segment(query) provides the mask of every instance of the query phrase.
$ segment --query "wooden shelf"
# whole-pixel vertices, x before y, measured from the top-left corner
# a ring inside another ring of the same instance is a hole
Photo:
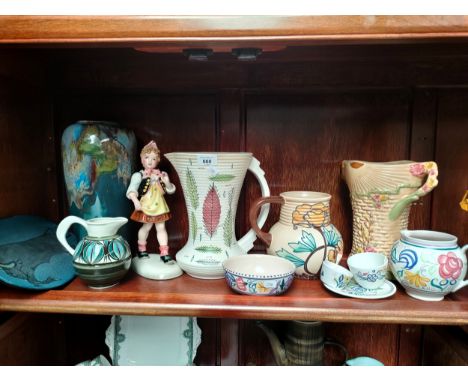
[[[201,44],[222,49],[234,42],[245,44],[250,42],[294,45],[307,43],[309,41],[391,41],[420,40],[468,37],[468,20],[466,16],[184,16],[2,16],[0,20],[2,27],[0,31],[0,43],[38,44],[115,43],[131,45],[135,43],[152,45],[159,44],[163,47],[169,44]]]
[[[400,289],[390,298],[378,300],[367,300],[347,298],[333,294],[324,288],[320,281],[295,280],[288,292],[282,296],[261,297],[247,296],[236,294],[229,289],[224,280],[199,280],[186,275],[173,280],[163,281],[147,280],[132,273],[117,286],[103,290],[90,290],[81,280],[76,279],[62,290],[54,290],[39,293],[0,286],[0,310],[11,311],[92,314],[152,315],[167,316],[189,316],[222,318],[288,320],[316,320],[336,322],[450,325],[461,325],[468,324],[468,289],[446,297],[442,302],[424,302],[409,297]]]

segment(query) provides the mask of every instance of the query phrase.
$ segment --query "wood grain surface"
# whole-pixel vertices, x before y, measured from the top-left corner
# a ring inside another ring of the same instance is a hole
[[[230,41],[242,40],[247,41],[273,41],[278,43],[317,40],[361,40],[422,39],[448,37],[468,37],[468,22],[466,16],[223,16],[74,16],[2,16],[0,20],[0,39],[2,43],[44,43],[117,42],[123,43],[152,42],[197,42],[201,40],[205,42],[223,42],[223,47]]]
[[[448,325],[462,325],[468,323],[468,301],[466,289],[447,297],[444,301],[429,303],[413,299],[399,290],[393,297],[380,300],[364,300],[341,297],[326,290],[319,281],[296,280],[288,292],[282,296],[248,296],[235,294],[227,286],[225,280],[201,280],[185,275],[173,280],[161,281],[147,280],[132,273],[120,284],[108,290],[91,290],[77,278],[63,290],[55,290],[39,293],[0,287],[0,310],[15,311],[95,314],[100,315],[118,314],[131,315],[191,316],[218,318],[260,319],[273,320],[316,320],[334,322],[402,323]]]
[[[468,241],[466,214],[457,206],[466,187],[466,111],[468,79],[468,49],[465,16],[439,17],[256,18],[197,18],[187,19],[91,18],[0,18],[0,38],[4,44],[0,51],[0,178],[6,180],[0,192],[0,216],[28,212],[58,220],[67,214],[64,198],[59,141],[64,127],[79,119],[110,119],[134,130],[140,147],[150,139],[156,139],[164,151],[252,151],[260,160],[273,193],[295,188],[309,188],[332,193],[332,220],[344,234],[347,251],[351,243],[352,214],[346,185],[340,179],[339,164],[342,159],[392,160],[397,159],[436,160],[440,168],[440,184],[434,192],[413,206],[409,227],[435,229],[457,234],[462,245]],[[431,303],[411,299],[401,289],[390,299],[371,301],[350,299],[332,294],[316,282],[297,281],[285,296],[259,298],[236,295],[221,281],[196,280],[187,276],[167,282],[153,282],[130,274],[119,286],[105,291],[92,291],[77,279],[62,290],[34,293],[0,286],[0,310],[66,313],[65,328],[57,327],[59,346],[68,356],[51,355],[58,364],[77,362],[103,351],[102,335],[111,314],[125,314],[198,316],[203,338],[196,360],[199,365],[267,365],[275,363],[267,340],[255,323],[256,319],[267,320],[281,328],[281,323],[289,319],[325,320],[327,335],[345,344],[352,356],[370,355],[388,364],[420,364],[423,324],[454,325],[468,324],[468,290],[449,295],[443,302]],[[173,253],[185,243],[188,225],[181,191],[169,199],[175,217],[167,224]],[[236,236],[246,232],[248,206],[260,193],[254,179],[248,174],[237,211]],[[265,50],[255,62],[238,62],[229,49],[258,43]],[[207,62],[190,62],[181,52],[183,47],[209,47],[216,50]],[[31,347],[42,338],[40,325],[27,330]],[[339,364],[340,355],[327,348],[325,364]],[[165,159],[161,164],[181,190],[176,173]],[[23,166],[23,144],[35,159],[28,167]],[[35,192],[18,199],[19,191],[35,186]],[[278,208],[274,207],[266,228],[277,220]],[[263,251],[265,246],[257,241],[255,251]],[[134,50],[133,48],[152,50],[154,54]],[[86,331],[89,325],[95,325],[92,334]]]

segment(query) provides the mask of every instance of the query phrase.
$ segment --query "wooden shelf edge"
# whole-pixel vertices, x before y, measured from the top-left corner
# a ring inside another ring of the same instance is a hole
[[[188,17],[176,16],[7,16],[0,16],[0,44],[36,44],[45,43],[49,44],[108,43],[146,44],[157,43],[180,43],[187,44],[196,43],[263,42],[300,44],[315,41],[344,41],[403,40],[462,38],[468,38],[468,18],[464,16],[194,16]]]
[[[336,308],[306,308],[251,306],[215,305],[187,304],[126,302],[125,304],[112,302],[92,301],[56,301],[32,302],[2,301],[0,303],[0,311],[13,311],[18,312],[41,313],[85,314],[94,315],[131,315],[154,316],[188,316],[208,318],[224,318],[270,320],[299,320],[350,323],[395,324],[444,325],[454,325],[459,326],[468,324],[468,312],[448,313],[442,311],[414,312],[409,316],[407,310],[378,310],[370,311],[362,309]]]
[[[468,293],[462,291],[439,302],[428,302],[416,300],[408,296],[399,287],[395,295],[386,299],[371,300],[350,298],[336,295],[324,288],[319,280],[295,280],[288,291],[280,296],[252,296],[235,294],[227,285],[224,279],[210,280],[195,279],[185,274],[175,279],[163,281],[148,280],[130,272],[121,283],[109,289],[95,290],[88,288],[78,277],[62,289],[35,292],[5,287],[0,287],[0,311],[105,315],[191,316],[210,318],[252,319],[271,320],[313,320],[331,322],[406,324],[451,325],[468,325]]]
[[[77,308],[75,303],[56,305],[58,304],[23,304],[19,305],[15,302],[2,302],[0,306],[0,310],[35,313],[56,313],[102,315],[130,315],[153,316],[182,316],[212,318],[227,318],[265,320],[294,320],[317,321],[345,323],[394,324],[433,325],[468,325],[468,318],[466,314],[454,315],[450,317],[443,314],[438,315],[423,313],[414,314],[410,318],[405,311],[394,311],[390,313],[388,311],[374,312],[370,315],[368,311],[344,309],[336,309],[276,308],[268,309],[251,307],[247,308],[231,306],[215,306],[171,304],[160,304],[156,303],[143,305],[141,303],[120,305],[96,303],[83,303]]]

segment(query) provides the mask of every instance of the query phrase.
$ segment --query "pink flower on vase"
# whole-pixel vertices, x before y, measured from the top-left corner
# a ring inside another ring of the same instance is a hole
[[[461,275],[461,271],[463,267],[463,263],[461,259],[456,256],[453,252],[449,252],[446,254],[440,255],[438,258],[438,263],[440,264],[439,269],[439,273],[442,278],[447,279],[451,278],[455,280]]]
[[[420,163],[415,163],[410,165],[410,173],[414,176],[420,177],[424,175],[425,173],[425,169],[424,164]]]
[[[239,290],[246,291],[246,285],[242,277],[236,277],[236,283]]]

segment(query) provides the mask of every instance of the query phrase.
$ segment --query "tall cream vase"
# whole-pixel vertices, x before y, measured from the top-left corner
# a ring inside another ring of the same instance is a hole
[[[361,252],[380,252],[389,257],[393,245],[400,237],[400,231],[407,228],[411,204],[430,192],[438,183],[438,168],[435,162],[396,161],[392,162],[369,162],[357,160],[344,160],[342,164],[342,175],[349,188],[353,214],[353,241],[351,255]]]
[[[244,255],[251,249],[256,238],[255,233],[252,229],[238,241],[235,236],[235,219],[238,200],[247,170],[251,171],[259,182],[263,196],[270,196],[270,191],[259,162],[251,153],[217,152],[206,153],[196,152],[174,152],[165,155],[177,171],[183,191],[188,214],[189,228],[188,242],[176,255],[176,259],[179,266],[192,277],[207,279],[224,278],[223,261],[233,256]],[[269,210],[269,204],[262,209],[257,223],[261,226],[265,223]]]

